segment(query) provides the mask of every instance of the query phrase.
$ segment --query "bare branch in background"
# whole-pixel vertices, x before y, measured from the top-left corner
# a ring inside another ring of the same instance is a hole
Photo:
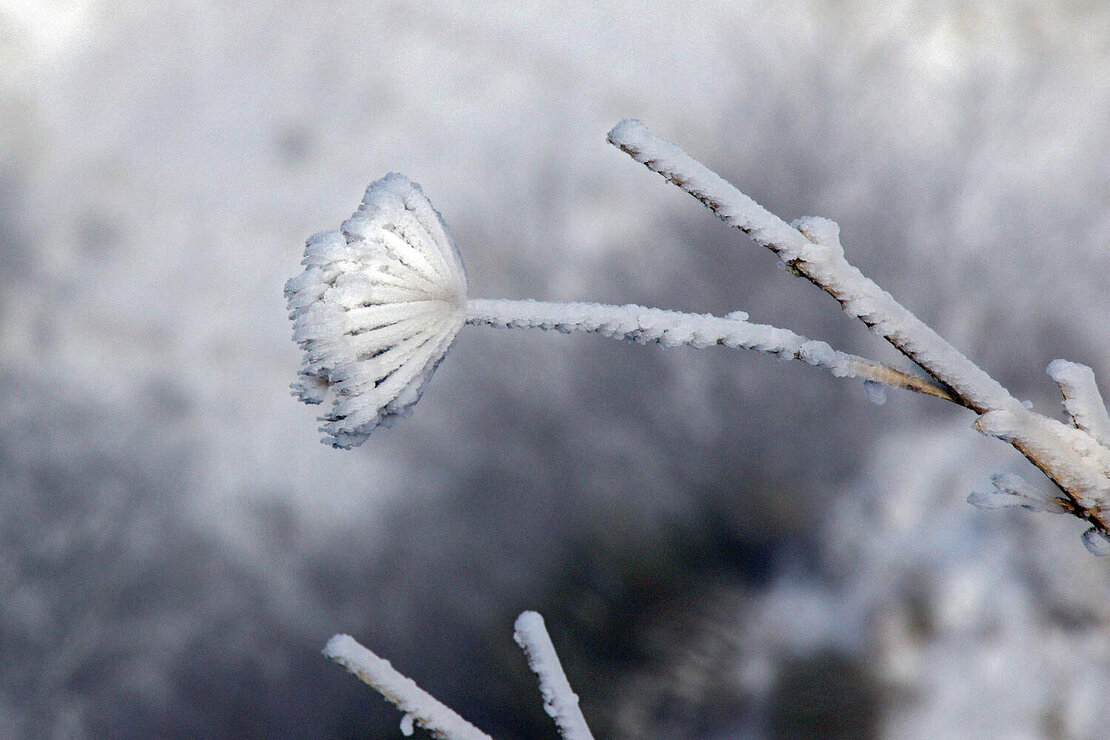
[[[347,635],[335,635],[328,642],[323,652],[377,691],[404,713],[401,725],[403,734],[410,736],[414,722],[436,736],[450,740],[493,740],[422,689],[413,681],[394,669],[389,662],[381,658]],[[514,638],[524,651],[530,667],[537,675],[545,710],[554,720],[563,740],[594,740],[578,705],[578,697],[571,689],[541,616],[535,612],[527,611],[518,616],[514,628]]]

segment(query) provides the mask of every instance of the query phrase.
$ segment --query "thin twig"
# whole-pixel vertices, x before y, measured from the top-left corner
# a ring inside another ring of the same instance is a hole
[[[541,615],[531,611],[521,613],[515,623],[514,639],[524,651],[530,667],[537,676],[546,711],[554,720],[563,740],[593,740],[593,736],[580,709],[578,697],[571,688],[546,629]]]
[[[836,350],[823,341],[810,339],[785,329],[749,322],[745,318],[684,313],[635,305],[616,306],[592,303],[553,303],[528,300],[502,300],[470,299],[467,310],[467,324],[514,328],[538,328],[569,332],[597,333],[606,336],[646,343],[655,342],[668,346],[687,345],[697,347],[719,345],[731,348],[754,350],[774,355],[782,359],[795,359],[827,370],[836,377],[852,377],[918,392],[955,402],[955,398],[948,389],[927,378],[910,374],[860,356]]]
[[[1009,408],[1020,404],[1007,390],[845,260],[839,250],[814,242],[800,231],[760,206],[756,202],[673,144],[655,136],[640,122],[626,119],[608,133],[608,140],[636,160],[664,177],[700,201],[728,224],[743,231],[759,244],[771,250],[795,271],[836,298],[848,313],[858,318],[917,364],[941,385],[950,389],[959,403],[980,413],[992,409]]]
[[[381,658],[349,636],[340,634],[332,637],[328,642],[323,652],[377,691],[419,725],[436,737],[458,740],[493,740],[489,737],[422,689],[413,681],[394,669],[389,662]]]

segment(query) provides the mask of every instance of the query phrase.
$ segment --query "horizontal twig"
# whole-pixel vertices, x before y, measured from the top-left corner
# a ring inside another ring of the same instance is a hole
[[[745,315],[739,313],[721,317],[705,314],[695,314],[630,305],[617,306],[592,303],[552,303],[527,300],[499,300],[471,299],[468,303],[466,320],[468,324],[510,328],[537,328],[561,331],[593,333],[636,342],[700,348],[718,345],[736,349],[748,349],[774,355],[782,359],[795,359],[827,370],[835,376],[856,378],[924,393],[952,401],[956,400],[947,389],[927,378],[910,374],[859,356],[836,350],[823,341],[810,339],[785,329],[747,321]]]

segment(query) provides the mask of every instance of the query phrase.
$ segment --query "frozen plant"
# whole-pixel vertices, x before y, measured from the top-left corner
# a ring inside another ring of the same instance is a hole
[[[639,121],[625,120],[609,131],[608,141],[699,200],[719,217],[777,255],[793,274],[802,276],[834,297],[842,307],[914,362],[924,375],[906,373],[776,327],[752,323],[741,310],[721,317],[633,306],[468,299],[464,266],[441,218],[419,187],[400,174],[391,174],[370,185],[358,210],[339,230],[317,234],[307,241],[303,273],[287,282],[285,290],[296,339],[306,356],[293,392],[306,403],[331,403],[322,418],[325,441],[343,449],[362,444],[377,426],[390,424],[409,411],[464,324],[596,333],[641,343],[700,348],[717,345],[755,350],[821,367],[837,376],[863,379],[869,398],[881,402],[883,386],[895,386],[933,395],[975,411],[978,431],[1009,442],[1056,484],[1049,492],[1015,475],[995,475],[992,492],[970,494],[969,502],[982,508],[1022,507],[1032,510],[1072,514],[1088,523],[1082,542],[1095,555],[1110,555],[1110,530],[1105,510],[1110,499],[1110,419],[1090,368],[1060,359],[1047,368],[1063,394],[1068,425],[1033,411],[845,260],[837,223],[813,216],[787,224],[674,145],[653,135]]]
[[[306,243],[303,273],[288,281],[285,289],[296,340],[305,351],[305,360],[292,390],[306,404],[332,403],[323,418],[324,441],[342,449],[362,444],[379,425],[389,426],[409,411],[460,329],[465,324],[595,333],[641,343],[655,342],[667,347],[685,345],[699,348],[717,345],[756,350],[825,368],[836,376],[863,378],[869,386],[893,385],[948,398],[948,391],[930,380],[846,353],[784,329],[749,322],[741,310],[722,317],[684,313],[632,305],[469,299],[463,263],[441,219],[417,184],[394,172],[370,185],[357,212],[336,231],[316,233]]]
[[[407,736],[412,734],[415,723],[435,736],[455,740],[491,740],[491,738],[420,688],[417,684],[394,669],[389,662],[381,658],[348,635],[335,635],[327,643],[324,654],[342,665],[381,694],[404,713],[401,724],[402,733]],[[593,740],[593,736],[578,706],[578,697],[571,689],[541,616],[531,611],[520,614],[515,623],[514,639],[525,653],[530,667],[537,676],[546,711],[554,720],[560,735],[565,740]]]

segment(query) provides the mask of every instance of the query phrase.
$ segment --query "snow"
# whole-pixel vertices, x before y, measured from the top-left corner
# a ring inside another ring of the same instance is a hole
[[[1070,510],[1066,501],[1057,495],[1042,490],[1016,474],[1000,473],[992,477],[993,490],[984,492],[972,492],[968,497],[968,503],[983,509],[1018,507],[1040,512],[1062,514]]]
[[[725,222],[746,232],[754,241],[770,249],[795,272],[834,296],[845,310],[904,353],[941,384],[955,391],[955,401],[980,413],[975,426],[981,432],[1011,443],[1065,491],[1064,509],[1097,525],[1083,537],[1089,550],[1101,555],[1103,539],[1110,536],[1099,516],[1110,500],[1110,449],[1086,429],[1110,430],[1110,419],[1089,368],[1058,360],[1048,368],[1061,389],[1075,429],[1037,414],[890,296],[846,260],[840,241],[840,227],[830,219],[811,217],[796,220],[789,229],[776,217],[673,144],[653,136],[640,121],[625,120],[609,133],[609,140],[633,158],[692,195]],[[1021,493],[1029,509],[1039,503],[1055,509],[1059,502],[1039,501],[1036,495]],[[968,501],[985,508],[998,502],[974,493]],[[880,403],[882,398],[869,391],[870,399]],[[1014,493],[1003,486],[1000,493]]]
[[[654,342],[666,348],[684,346],[703,348],[719,345],[730,348],[755,350],[785,360],[796,359],[813,366],[824,368],[837,377],[863,378],[875,386],[886,384],[934,393],[939,391],[930,383],[860,357],[835,350],[825,342],[804,337],[788,330],[747,321],[747,314],[736,310],[722,317],[705,314],[684,313],[635,305],[616,306],[591,303],[562,303],[521,300],[471,299],[468,304],[466,323],[504,328],[532,328],[571,333],[576,332],[593,333],[643,344]],[[872,389],[868,396],[874,403],[878,397]]]
[[[991,411],[978,417],[975,425],[981,432],[1015,444],[1038,463],[1064,490],[1072,492],[1083,506],[1099,510],[1110,498],[1110,449],[1098,444],[1089,434],[1018,406],[1016,409]]]
[[[883,405],[886,401],[886,394],[884,386],[880,383],[870,380],[864,381],[864,391],[869,401],[876,405]]]
[[[638,162],[657,172],[699,200],[724,222],[743,231],[757,243],[770,249],[784,262],[832,294],[849,314],[862,320],[873,331],[889,341],[978,410],[1005,409],[1020,404],[1008,391],[847,261],[841,244],[839,227],[828,219],[811,217],[797,222],[798,227],[790,226],[672,143],[655,136],[638,120],[624,120],[611,130],[607,139]],[[800,229],[813,229],[804,234]]]
[[[1057,359],[1048,365],[1047,372],[1059,386],[1064,396],[1063,405],[1073,422],[1078,428],[1091,434],[1101,445],[1110,447],[1110,415],[1099,391],[1093,370],[1087,366],[1061,359]]]

